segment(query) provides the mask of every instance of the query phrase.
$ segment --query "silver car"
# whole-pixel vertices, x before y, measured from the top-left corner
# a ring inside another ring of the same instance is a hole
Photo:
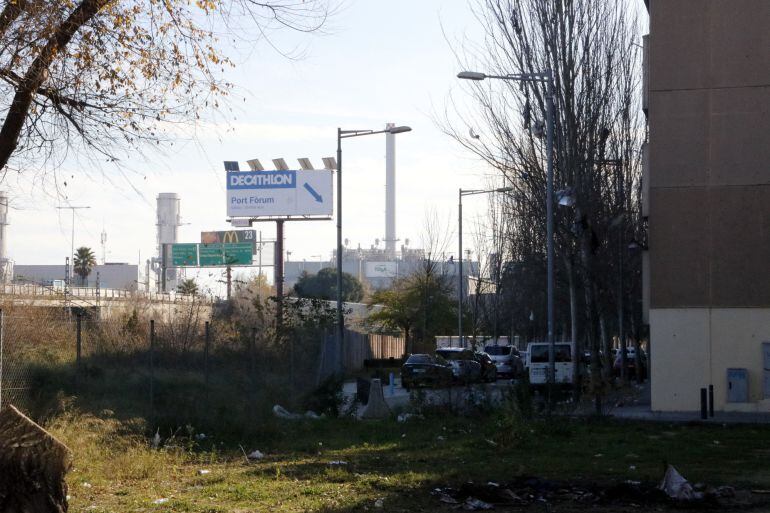
[[[487,345],[483,350],[488,354],[495,364],[497,368],[497,372],[498,376],[516,378],[524,374],[524,362],[517,348],[507,345]]]
[[[436,350],[436,355],[440,356],[448,362],[452,369],[454,382],[471,383],[480,382],[482,378],[481,364],[475,360],[473,351],[462,348],[442,348]]]

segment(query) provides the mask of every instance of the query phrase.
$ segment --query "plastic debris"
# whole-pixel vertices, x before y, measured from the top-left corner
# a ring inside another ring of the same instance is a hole
[[[682,500],[690,500],[694,498],[694,492],[691,485],[672,465],[668,465],[664,476],[659,488],[672,498]]]
[[[459,501],[458,501],[449,495],[445,493],[440,493],[439,496],[439,500],[444,503],[451,504],[459,504]]]
[[[378,508],[382,508],[384,504],[383,499],[377,499],[374,504],[375,507]]]
[[[199,475],[206,475],[210,473],[210,470],[205,469],[201,469],[197,471],[198,476]]]
[[[258,450],[255,450],[246,456],[250,460],[256,460],[264,458],[265,454]]]
[[[87,482],[83,482],[82,484],[81,482],[81,486],[85,488],[91,488],[92,486],[91,484]]]
[[[397,422],[402,423],[415,419],[420,419],[420,420],[424,419],[424,416],[419,414],[407,413],[402,413],[397,416]]]
[[[344,466],[348,465],[348,462],[340,460],[333,460],[335,461],[330,461],[328,464],[331,466]]]
[[[199,433],[195,435],[195,439],[199,441],[205,440],[208,437],[203,433]]]
[[[159,430],[156,430],[156,432],[151,442],[152,448],[156,449],[160,446],[161,440],[161,438],[159,434]]]
[[[273,408],[273,414],[277,417],[290,420],[294,420],[301,419],[302,415],[290,412],[281,406],[277,404]]]
[[[463,509],[470,511],[483,510],[488,510],[493,509],[494,506],[491,504],[478,499],[472,497],[468,497],[463,505]]]
[[[167,498],[160,498],[153,501],[153,504],[159,505],[160,504],[164,504],[168,502],[170,500]]]

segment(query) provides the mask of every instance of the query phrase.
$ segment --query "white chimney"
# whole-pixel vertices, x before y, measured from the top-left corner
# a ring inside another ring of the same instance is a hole
[[[162,263],[162,250],[164,244],[172,244],[178,242],[178,228],[181,224],[180,219],[180,199],[176,193],[160,193],[157,198],[157,228],[158,258]],[[171,291],[175,290],[177,286],[178,274],[176,269],[167,269],[166,274],[166,290]]]

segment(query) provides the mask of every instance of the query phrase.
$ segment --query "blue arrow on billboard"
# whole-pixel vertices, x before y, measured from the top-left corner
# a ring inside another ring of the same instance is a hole
[[[320,203],[324,201],[321,195],[311,186],[306,182],[305,184],[304,182],[304,188],[314,197],[315,201]]]

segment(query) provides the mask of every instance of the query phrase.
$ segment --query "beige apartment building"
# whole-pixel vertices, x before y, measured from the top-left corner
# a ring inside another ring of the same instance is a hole
[[[644,107],[648,115],[649,142],[645,149],[644,206],[648,216],[648,252],[645,256],[645,297],[650,322],[652,409],[656,411],[691,411],[700,409],[700,388],[713,385],[716,411],[770,412],[770,0],[647,0],[651,33],[645,37]]]

